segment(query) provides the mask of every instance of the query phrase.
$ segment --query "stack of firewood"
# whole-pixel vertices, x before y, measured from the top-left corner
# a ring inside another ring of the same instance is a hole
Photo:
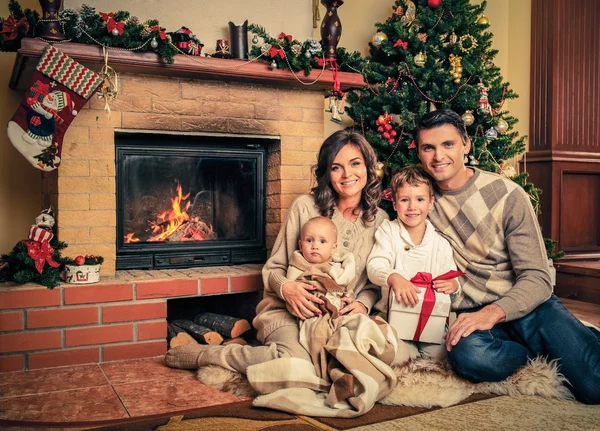
[[[243,344],[247,344],[241,335],[251,329],[251,325],[247,320],[224,315],[222,315],[206,312],[197,315],[193,321],[180,319],[172,321],[168,325],[168,336],[170,349],[182,345],[198,343],[217,345],[234,343]]]

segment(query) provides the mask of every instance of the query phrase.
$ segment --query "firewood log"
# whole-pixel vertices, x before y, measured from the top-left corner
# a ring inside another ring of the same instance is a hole
[[[202,343],[209,344],[213,344],[217,345],[223,343],[223,337],[218,333],[206,327],[198,325],[193,322],[189,320],[176,320],[170,323],[183,329],[196,340]]]
[[[193,344],[198,344],[198,342],[190,335],[186,332],[182,330],[183,331],[179,333],[174,337],[170,340],[169,344],[170,348],[173,348],[179,346]]]
[[[194,319],[194,323],[213,329],[226,338],[237,338],[245,332],[252,328],[247,320],[233,317],[206,312],[197,315]]]

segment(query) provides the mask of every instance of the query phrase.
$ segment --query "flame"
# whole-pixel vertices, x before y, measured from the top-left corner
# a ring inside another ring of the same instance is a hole
[[[153,235],[148,241],[150,242],[163,241],[171,235],[180,226],[190,218],[187,212],[191,205],[191,202],[184,202],[189,198],[190,193],[183,195],[181,184],[178,184],[176,189],[177,195],[171,199],[171,209],[163,212],[157,216],[157,220],[153,222],[150,222]],[[182,203],[184,207],[182,210]]]
[[[134,233],[127,233],[129,234],[125,235],[124,240],[125,243],[129,243],[140,242],[140,239],[136,238],[135,239]]]

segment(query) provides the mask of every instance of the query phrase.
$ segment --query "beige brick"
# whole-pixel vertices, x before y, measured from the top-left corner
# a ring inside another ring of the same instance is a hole
[[[289,208],[282,208],[281,210],[281,214],[282,220],[286,220],[284,219],[286,218],[289,211]]]
[[[279,122],[272,120],[257,120],[251,119],[229,118],[228,120],[228,131],[231,133],[247,133],[254,134],[279,135]]]
[[[323,109],[317,109],[303,108],[303,112],[302,119],[303,122],[316,123],[321,123],[321,125],[324,121],[324,113]]]
[[[290,207],[293,202],[298,196],[297,194],[283,194],[279,196],[280,200],[280,206],[276,208],[279,208],[286,209]],[[283,214],[282,212],[282,216],[283,218]]]
[[[229,89],[232,100],[239,102],[246,102],[264,105],[273,105],[277,104],[277,98],[276,94],[277,90],[275,87],[259,85],[239,83],[228,83]]]
[[[281,166],[281,179],[286,180],[301,180],[305,179],[303,176],[303,171],[304,167],[300,166]]]
[[[113,193],[100,193],[96,194],[90,194],[90,203],[89,205],[91,210],[116,210],[116,195]]]
[[[139,76],[128,77],[122,81],[123,95],[132,95],[155,99],[166,99],[175,100],[180,99],[180,81],[176,78],[161,77],[155,75],[149,76],[137,75]]]
[[[115,256],[103,256],[104,258],[104,262],[101,267],[100,273],[102,278],[103,277],[114,277],[116,272],[116,263]]]
[[[316,181],[313,171],[313,170],[312,166],[303,166],[302,169],[302,177],[305,179],[309,179],[312,181]],[[315,162],[316,160],[316,154],[315,156]]]
[[[90,229],[86,227],[78,228],[67,228],[59,227],[58,232],[58,238],[63,241],[70,245],[79,244],[88,244],[90,241]],[[70,253],[71,246],[66,250]]]
[[[116,168],[114,160],[90,160],[89,163],[90,172],[90,176],[96,177],[107,176],[114,177]]]
[[[303,180],[281,180],[281,194],[302,194],[310,192],[309,181]]]
[[[324,131],[322,123],[310,123],[294,122],[280,121],[278,126],[281,136],[287,136],[320,137],[322,140]]]
[[[282,107],[277,105],[270,104],[268,105],[255,105],[255,118],[258,119],[278,120],[293,121],[302,121],[303,115],[302,108],[291,106]]]
[[[279,194],[281,189],[281,181],[277,180],[275,181],[268,181],[266,184],[266,195],[269,196],[277,194]]]
[[[58,185],[60,193],[115,193],[115,177],[78,177],[74,178],[68,177],[64,178],[60,177]]]
[[[216,101],[207,101],[195,99],[185,99],[180,101],[162,100],[153,100],[153,112],[166,114],[179,115],[204,116],[217,117],[240,118],[254,118],[254,105],[250,104],[236,103]]]
[[[115,140],[114,135],[114,130],[107,128],[90,128],[90,142],[94,145],[105,144],[114,145]]]
[[[64,136],[63,145],[66,143],[70,143],[74,142],[81,143],[88,143],[90,140],[90,128],[87,126],[82,126],[74,125],[74,122],[67,130]]]
[[[186,131],[196,132],[200,131],[213,132],[217,132],[228,133],[228,126],[227,119],[223,118],[211,117],[204,117],[182,116],[181,119],[181,130]]]
[[[292,106],[315,109],[322,109],[323,103],[323,96],[321,92],[311,91],[300,91],[293,89],[284,89],[280,88],[278,91],[278,101],[281,106]]]
[[[267,206],[267,208],[273,209],[277,209],[281,208],[281,195],[273,195],[271,196],[267,196],[266,200]]]
[[[89,229],[89,243],[110,243],[116,241],[116,227],[93,227]]]
[[[311,151],[315,153],[315,158],[323,143],[324,139],[321,137],[304,137],[303,139],[302,146],[302,150],[305,151]]]
[[[62,153],[63,159],[77,159],[100,160],[114,160],[115,154],[114,142],[108,143],[94,143],[92,142],[83,144],[73,143],[63,146],[63,150]],[[104,129],[109,130],[112,132],[112,129]]]
[[[92,244],[80,244],[69,246],[68,250],[70,256],[87,255],[95,255],[102,256],[104,259],[108,256],[114,257],[116,254],[116,248],[114,244]]]
[[[114,101],[109,101],[109,105],[111,112],[151,112],[152,108],[152,98],[145,96],[140,96],[129,94],[127,95],[119,95]],[[91,99],[90,108],[94,110],[105,110],[105,100],[95,97]]]
[[[182,130],[181,121],[182,117],[174,115],[167,115],[142,113],[124,112],[123,115],[123,120],[122,127],[125,129],[137,129],[160,130]]]
[[[190,80],[188,81],[182,79],[181,86],[181,97],[184,99],[193,99],[198,98],[205,100],[228,101],[230,98],[230,90],[228,85],[222,82]]]
[[[286,151],[282,153],[281,162],[282,166],[287,165],[311,165],[316,163],[316,158],[315,154],[311,152],[297,151]]]
[[[116,226],[116,216],[115,211],[93,211],[61,211],[59,218],[59,224],[63,227],[87,227],[104,226],[102,227],[111,226]]]
[[[72,159],[66,159],[62,160],[60,167],[61,171],[60,172],[60,177],[88,177],[90,174],[90,164],[88,160]]]
[[[90,201],[88,193],[65,193],[67,192],[58,194],[58,211],[67,210],[89,210],[89,201]]]
[[[113,128],[122,126],[121,112],[114,112],[108,113],[104,111],[90,110],[84,110],[78,114],[73,124],[79,126],[87,126],[91,128],[111,127]]]
[[[297,136],[282,136],[280,146],[281,144],[281,149],[285,151],[290,150],[297,150],[299,151],[303,149],[303,137]]]

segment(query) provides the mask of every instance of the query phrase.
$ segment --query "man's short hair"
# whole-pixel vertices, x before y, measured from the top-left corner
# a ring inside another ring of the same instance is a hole
[[[430,195],[433,195],[434,191],[432,179],[420,165],[414,165],[405,167],[394,175],[391,181],[391,186],[393,198],[395,202],[397,191],[401,188],[406,185],[417,187],[424,184],[430,189]]]
[[[418,149],[420,131],[433,129],[445,125],[451,125],[455,127],[461,137],[464,145],[467,141],[469,139],[465,124],[461,117],[455,112],[449,109],[438,109],[424,115],[418,120],[414,135],[414,138]]]

